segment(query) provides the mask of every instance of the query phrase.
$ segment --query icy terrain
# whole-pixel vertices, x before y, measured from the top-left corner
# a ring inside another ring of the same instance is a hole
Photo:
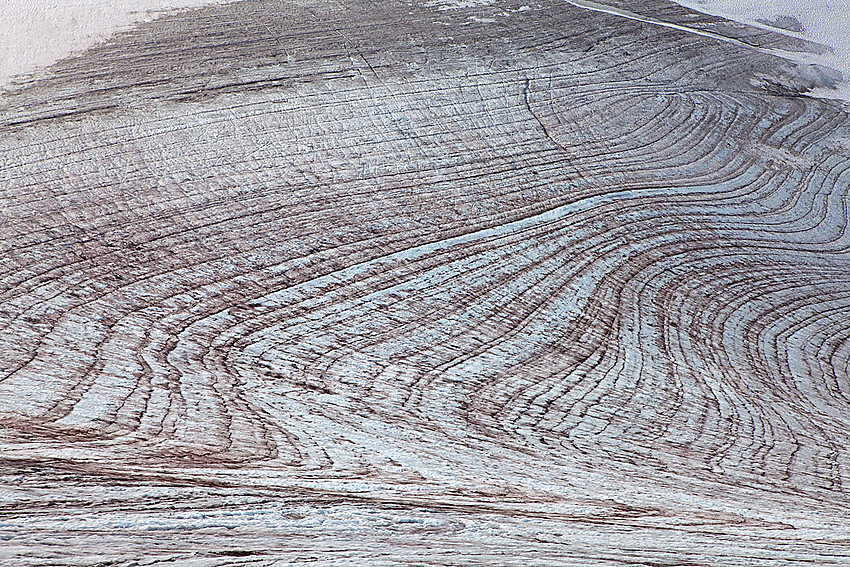
[[[820,63],[838,70],[842,73],[845,79],[837,93],[825,90],[817,94],[824,96],[834,96],[850,102],[850,0],[844,0],[751,0],[677,0],[678,4],[706,13],[715,15],[823,44],[831,49],[832,53],[813,58]]]
[[[850,120],[845,103],[810,96],[829,87],[831,75],[801,60],[822,55],[824,48],[779,30],[736,24],[657,0],[545,1],[257,0],[165,13],[57,63],[0,97],[0,564],[23,565],[559,565],[850,565]]]
[[[183,8],[232,0],[5,0],[0,7],[0,88],[8,86],[15,76],[30,74],[63,58],[105,40],[115,32],[137,22],[148,20],[170,9]],[[833,52],[815,57],[817,61],[840,71],[846,79],[837,91],[825,90],[819,95],[850,100],[850,0],[814,0],[807,2],[796,0],[683,0],[676,3],[696,10],[754,26],[765,27],[828,46]],[[424,3],[450,9],[489,5],[491,0],[439,0]]]
[[[31,74],[67,56],[81,52],[95,44],[106,40],[118,30],[129,28],[132,24],[149,20],[167,10],[216,3],[216,0],[3,0],[0,4],[0,88],[8,88],[16,76]]]

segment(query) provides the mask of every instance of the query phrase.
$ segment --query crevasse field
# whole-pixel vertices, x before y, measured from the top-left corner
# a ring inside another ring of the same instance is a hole
[[[846,4],[700,4],[701,12],[664,0],[253,0],[238,2],[76,1],[0,3],[2,82],[0,97],[0,565],[13,567],[86,565],[549,566],[850,566],[850,117],[836,69],[846,72]]]

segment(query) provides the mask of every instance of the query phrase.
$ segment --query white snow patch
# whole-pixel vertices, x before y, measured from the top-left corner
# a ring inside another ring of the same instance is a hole
[[[812,57],[812,62],[840,71],[843,75],[844,79],[837,89],[820,89],[813,94],[827,98],[835,98],[850,101],[850,0],[811,0],[803,3],[798,0],[675,0],[678,4],[700,12],[713,15],[821,44],[830,48],[834,53]],[[802,31],[798,32],[770,26],[765,22],[775,22],[783,16],[796,19],[802,25]]]
[[[228,0],[1,0],[0,5],[0,89],[9,87],[16,76],[29,74],[108,39],[114,33],[141,21],[149,21],[166,10],[221,3]]]
[[[488,6],[493,4],[494,0],[431,0],[425,4],[430,7],[436,7],[440,10],[450,10]]]

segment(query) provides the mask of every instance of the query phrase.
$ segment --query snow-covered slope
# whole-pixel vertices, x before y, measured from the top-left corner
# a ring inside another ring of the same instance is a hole
[[[819,93],[822,96],[837,96],[850,102],[850,0],[812,0],[804,2],[797,0],[676,0],[679,4],[702,12],[719,16],[750,25],[769,29],[822,44],[829,47],[832,52],[818,56],[816,60],[823,64],[841,71],[845,79],[837,93],[825,90]]]
[[[0,4],[0,88],[9,88],[16,78],[20,81],[67,56],[81,52],[95,44],[106,40],[114,33],[140,21],[147,21],[167,10],[197,6],[227,0],[3,0]]]

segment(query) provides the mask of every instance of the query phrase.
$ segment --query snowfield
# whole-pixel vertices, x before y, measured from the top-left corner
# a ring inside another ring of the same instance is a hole
[[[151,19],[170,10],[216,3],[216,0],[4,0],[0,8],[0,87],[8,87],[19,81],[68,56],[82,52],[93,45],[105,41],[117,31],[129,29],[133,24]]]
[[[676,0],[678,4],[698,11],[714,15],[822,44],[830,48],[830,53],[824,54],[816,58],[817,62],[841,72],[845,80],[837,92],[826,90],[817,93],[821,96],[839,98],[850,102],[850,0],[814,0],[803,2],[796,0],[760,0],[756,1],[728,0]]]

